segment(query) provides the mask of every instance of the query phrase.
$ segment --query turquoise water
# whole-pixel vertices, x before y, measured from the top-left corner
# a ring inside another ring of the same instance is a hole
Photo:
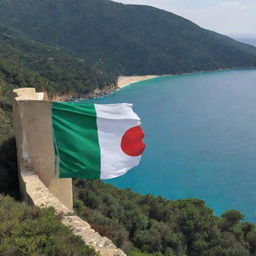
[[[143,194],[150,193],[170,199],[197,198],[205,200],[207,205],[218,215],[222,214],[225,210],[236,209],[245,214],[247,220],[256,222],[256,71],[251,69],[246,71],[227,71],[207,73],[202,73],[168,77],[162,77],[133,84],[105,97],[93,101],[99,103],[107,103],[128,102],[134,104],[134,109],[142,119],[142,125],[146,135],[145,142],[147,146],[140,165],[121,177],[107,181],[116,186],[122,188],[130,188],[134,191]]]

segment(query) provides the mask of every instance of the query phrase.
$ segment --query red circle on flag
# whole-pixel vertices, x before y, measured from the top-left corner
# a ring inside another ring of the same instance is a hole
[[[138,156],[142,154],[145,148],[145,145],[142,140],[144,137],[144,133],[140,126],[136,126],[127,130],[122,137],[121,142],[121,148],[125,154],[129,155],[130,156]]]

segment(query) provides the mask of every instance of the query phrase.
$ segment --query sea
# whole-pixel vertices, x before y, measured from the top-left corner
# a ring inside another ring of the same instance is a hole
[[[256,223],[256,70],[237,70],[229,71],[208,72],[171,76],[166,76],[131,84],[107,96],[89,101],[104,104],[125,102],[133,104],[135,112],[140,116],[145,136],[146,149],[142,157],[140,165],[127,172],[124,176],[110,180],[104,181],[120,188],[129,188],[133,191],[142,194],[153,194],[172,200],[194,198],[202,199],[218,216],[231,209],[236,209],[245,215],[244,220]]]

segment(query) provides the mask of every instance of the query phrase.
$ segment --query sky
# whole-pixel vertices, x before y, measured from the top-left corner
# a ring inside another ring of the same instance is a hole
[[[229,35],[233,34],[246,35],[252,35],[256,37],[256,0],[114,0],[115,2],[119,2],[129,4],[141,4],[154,6],[174,13],[182,16],[194,22],[204,28],[212,30],[220,33]]]

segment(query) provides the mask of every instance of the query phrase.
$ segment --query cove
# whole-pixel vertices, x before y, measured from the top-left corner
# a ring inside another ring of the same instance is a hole
[[[124,102],[133,103],[135,112],[141,117],[143,130],[146,136],[144,140],[147,146],[140,165],[121,177],[106,181],[120,188],[128,188],[143,195],[149,193],[173,200],[188,198],[197,198],[205,200],[207,206],[213,209],[215,214],[219,215],[227,210],[234,209],[241,211],[245,216],[245,220],[256,222],[256,70],[239,70],[237,71],[223,71],[160,77],[129,85],[107,96],[89,101],[96,103],[115,103]]]

